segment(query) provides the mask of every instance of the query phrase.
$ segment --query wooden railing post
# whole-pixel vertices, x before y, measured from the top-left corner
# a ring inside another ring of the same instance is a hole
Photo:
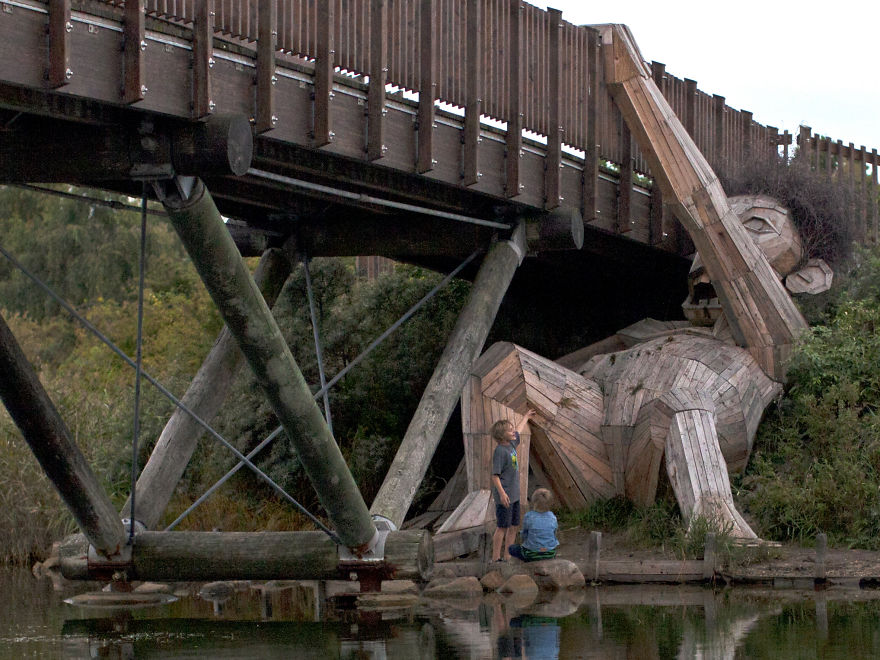
[[[688,133],[695,142],[697,141],[696,128],[697,102],[697,83],[694,79],[684,79],[685,87],[685,111],[684,124]]]
[[[593,222],[596,218],[597,210],[599,167],[599,152],[597,139],[599,80],[599,67],[600,47],[598,33],[595,29],[581,26],[581,30],[587,30],[587,53],[588,61],[587,65],[589,80],[588,97],[586,101],[586,137],[585,158],[583,174],[583,200],[582,217],[585,223]]]
[[[256,85],[254,122],[256,133],[263,133],[276,127],[275,102],[276,65],[275,56],[278,40],[277,0],[259,0]]]
[[[714,151],[715,161],[712,166],[720,168],[722,165],[726,165],[725,160],[727,156],[727,145],[725,116],[726,108],[725,97],[715,94],[713,98],[715,135],[714,136]]]
[[[212,55],[213,47],[214,15],[213,0],[207,0],[196,3],[193,29],[193,118],[198,119],[202,118],[213,112],[215,105],[211,96],[211,70],[213,63]]]
[[[870,236],[868,220],[868,191],[869,193],[867,174],[867,151],[865,146],[861,145],[859,150],[858,187],[859,209],[859,217],[862,229],[863,240],[867,242],[870,241]]]
[[[335,52],[333,44],[334,2],[317,2],[317,42],[313,91],[314,95],[313,107],[314,111],[314,146],[319,147],[329,144],[332,140],[330,101],[332,97],[332,90]]]
[[[844,146],[842,140],[837,140],[835,144],[836,148],[837,161],[836,164],[836,170],[838,182],[842,182],[842,180],[844,169]]]
[[[433,169],[435,162],[433,158],[434,106],[437,95],[436,64],[436,43],[434,27],[436,20],[436,0],[421,0],[420,6],[421,18],[419,26],[420,56],[418,123],[418,147],[416,169],[418,173],[424,173]]]
[[[48,86],[54,89],[68,84],[73,74],[70,68],[69,35],[72,30],[70,0],[50,0],[48,4],[48,70],[47,74]]]
[[[483,45],[481,41],[483,36],[482,21],[482,0],[467,0],[467,23],[466,102],[464,128],[462,136],[463,150],[462,184],[468,186],[476,184],[480,176],[478,158],[478,145],[480,141],[480,119],[482,108],[482,56]]]
[[[871,200],[871,227],[873,231],[874,244],[880,243],[880,207],[880,202],[877,198],[880,186],[877,175],[877,167],[880,162],[877,157],[877,149],[871,149],[871,193],[869,196]]]
[[[123,80],[122,99],[124,103],[129,104],[143,100],[147,91],[144,68],[144,52],[146,47],[145,34],[145,10],[142,0],[125,3],[123,19]]]
[[[753,113],[746,110],[741,110],[742,132],[742,145],[740,161],[740,165],[748,165],[753,154],[753,129],[752,125],[753,119]]]
[[[510,31],[508,37],[508,48],[509,60],[508,67],[509,75],[508,86],[510,115],[507,119],[508,125],[506,140],[506,172],[505,195],[509,198],[515,197],[520,194],[520,161],[522,145],[522,136],[523,120],[521,92],[521,40],[522,8],[520,0],[508,0],[511,6],[510,23]]]
[[[814,169],[817,165],[815,154],[815,145],[812,139],[812,129],[808,126],[800,125],[797,140],[797,150],[796,157],[804,158],[809,166]]]
[[[561,91],[560,86],[560,72],[562,65],[560,47],[560,39],[562,31],[562,11],[548,8],[546,15],[548,26],[547,55],[549,67],[547,108],[548,106],[548,124],[547,147],[544,164],[544,209],[553,209],[558,207],[560,202],[560,179],[562,136],[562,128],[560,124]]]
[[[630,130],[622,116],[618,115],[620,127],[619,131],[621,143],[621,160],[618,187],[617,229],[618,233],[628,233],[632,228],[632,197],[633,175],[633,142]]]
[[[766,128],[766,136],[762,151],[764,152],[763,157],[766,161],[771,162],[777,158],[778,158],[778,147],[780,143],[778,127],[768,126]]]
[[[382,157],[385,153],[384,134],[384,123],[386,94],[385,89],[387,78],[388,37],[387,22],[387,0],[372,0],[370,18],[370,80],[367,103],[367,115],[368,119],[366,156],[368,160],[373,161]]]
[[[649,232],[651,245],[659,245],[664,241],[668,233],[669,219],[663,201],[663,194],[659,179],[655,176],[651,191],[651,200]],[[660,91],[664,91],[663,83],[665,76],[665,64],[655,61],[651,61],[651,70],[652,78]]]

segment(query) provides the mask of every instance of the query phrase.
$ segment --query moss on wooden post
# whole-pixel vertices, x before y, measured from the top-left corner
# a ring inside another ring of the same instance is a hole
[[[342,543],[353,549],[366,549],[377,533],[365,503],[312,394],[266,303],[240,255],[208,191],[200,180],[196,180],[193,190],[185,201],[174,193],[163,199],[166,211],[230,331],[233,335],[279,420],[296,448],[297,456],[305,470]]]

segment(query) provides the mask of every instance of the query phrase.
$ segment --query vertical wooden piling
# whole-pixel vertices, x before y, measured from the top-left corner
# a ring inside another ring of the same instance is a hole
[[[600,563],[601,545],[602,533],[599,531],[592,531],[590,535],[588,549],[588,559],[587,574],[585,577],[594,582],[599,580],[600,571],[599,569]]]
[[[0,318],[0,398],[48,477],[58,491],[85,536],[98,553],[108,557],[116,556],[126,541],[125,531],[117,513],[77,445],[73,441],[65,424],[2,316]]]
[[[703,561],[703,579],[710,581],[714,579],[717,558],[716,553],[716,535],[710,532],[706,534],[705,541],[705,545]]]
[[[816,550],[815,573],[814,578],[818,581],[824,582],[826,578],[827,539],[827,535],[824,533],[819,533],[816,538]]]
[[[274,319],[238,251],[210,195],[202,182],[197,179],[188,198],[184,200],[173,193],[162,199],[168,215],[213,299],[297,452],[297,456],[305,470],[342,543],[353,549],[365,548],[372,542],[377,532],[363,499],[313,396]]]

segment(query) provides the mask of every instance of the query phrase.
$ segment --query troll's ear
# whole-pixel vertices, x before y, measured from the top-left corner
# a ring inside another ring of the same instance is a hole
[[[785,285],[790,293],[801,293],[818,294],[829,289],[832,283],[833,271],[823,259],[810,259],[803,268],[788,275],[785,280]]]

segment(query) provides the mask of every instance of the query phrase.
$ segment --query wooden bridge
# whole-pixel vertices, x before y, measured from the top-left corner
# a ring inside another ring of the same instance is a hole
[[[474,252],[487,255],[461,271],[476,287],[434,377],[464,373],[479,353],[499,306],[528,303],[531,315],[599,338],[642,317],[673,317],[685,294],[685,275],[694,246],[669,210],[671,188],[659,185],[649,165],[657,155],[641,152],[609,92],[599,29],[567,23],[558,10],[544,11],[516,0],[48,0],[0,0],[0,183],[65,182],[141,196],[144,189],[162,201],[288,433],[310,438],[298,451],[312,454],[315,488],[337,492],[340,461],[304,381],[288,392],[271,360],[284,353],[265,315],[266,309],[239,257],[263,254],[272,247],[301,256],[380,255],[449,272]],[[673,78],[655,61],[649,75],[710,165],[717,170],[787,154],[792,135],[754,122],[751,113],[730,108],[722,97],[701,92],[694,81]],[[324,502],[342,545],[355,551],[355,565],[375,539],[362,501],[347,481],[337,504]],[[814,137],[808,129],[799,137],[819,167],[851,175],[869,165],[876,187],[878,154]],[[445,423],[462,387],[431,381],[440,399],[419,408],[411,426],[414,436]],[[113,561],[121,530],[80,502],[80,521],[93,548]],[[422,536],[400,541],[411,573],[424,572],[425,552]],[[12,351],[8,369],[22,367],[15,384],[32,383],[34,399],[21,405],[32,413],[41,388]],[[861,206],[866,236],[877,232],[877,204]],[[75,553],[73,573],[94,574],[91,563]],[[253,549],[245,538],[238,547],[243,558]],[[156,575],[159,554],[142,574]],[[137,535],[147,548],[152,532]],[[49,436],[65,436],[57,424]]]

